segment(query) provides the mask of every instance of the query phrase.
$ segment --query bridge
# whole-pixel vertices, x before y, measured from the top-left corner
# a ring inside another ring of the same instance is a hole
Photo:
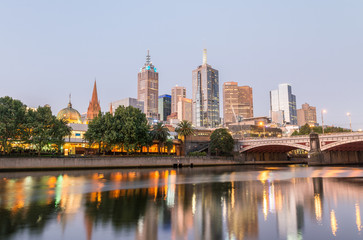
[[[313,133],[309,135],[275,138],[247,139],[241,139],[236,142],[236,150],[239,151],[244,161],[262,161],[287,160],[288,156],[287,153],[293,150],[300,149],[307,151],[309,157],[308,162],[314,164],[354,164],[363,163],[363,132],[350,133],[319,134]]]

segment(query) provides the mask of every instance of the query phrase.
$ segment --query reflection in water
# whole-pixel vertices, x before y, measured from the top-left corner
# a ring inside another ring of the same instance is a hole
[[[168,169],[152,170],[85,172],[70,172],[54,175],[1,178],[0,183],[0,239],[21,239],[25,236],[30,235],[40,239],[54,238],[65,239],[83,235],[83,239],[109,238],[141,239],[259,239],[263,238],[280,239],[312,239],[317,232],[327,238],[335,236],[351,236],[351,238],[360,238],[361,226],[360,206],[363,193],[359,179],[363,176],[362,168],[322,168],[318,169],[302,167],[304,168],[274,168],[251,170],[231,168],[185,169],[174,170]],[[315,226],[313,232],[310,226]]]
[[[331,210],[330,215],[331,228],[332,232],[333,235],[336,236],[336,234],[338,227],[337,220],[335,215],[335,211],[333,210]]]

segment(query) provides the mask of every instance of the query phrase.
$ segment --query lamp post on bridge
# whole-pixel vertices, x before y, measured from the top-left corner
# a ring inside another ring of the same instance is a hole
[[[350,125],[350,129],[352,133],[352,128],[351,117],[351,113],[349,112],[348,111],[347,116],[349,117]]]
[[[324,134],[324,118],[323,117],[324,115],[327,111],[324,109],[322,109],[321,112],[322,126],[322,134]]]
[[[263,130],[263,136],[265,139],[265,125],[263,121],[261,121],[260,120],[259,125],[262,126]]]

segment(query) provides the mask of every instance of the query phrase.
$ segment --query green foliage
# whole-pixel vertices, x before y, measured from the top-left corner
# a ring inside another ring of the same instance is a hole
[[[166,149],[167,147],[168,154],[170,154],[170,152],[173,148],[174,145],[172,140],[170,139],[168,139],[165,143]]]
[[[232,154],[233,149],[234,145],[234,141],[230,133],[224,128],[219,128],[221,129],[216,129],[211,135],[210,140],[211,138],[210,146],[211,154],[228,156]]]
[[[150,127],[146,118],[144,114],[137,108],[130,106],[128,107],[120,107],[116,109],[115,114],[116,122],[116,126],[119,126],[118,139],[122,141],[120,142],[128,153],[138,150],[143,146],[150,144],[149,131]]]
[[[84,135],[85,141],[86,139],[89,143],[91,145],[95,143],[97,143],[99,146],[99,150],[102,150],[102,144],[105,140],[105,128],[104,119],[101,113],[99,113],[99,115],[92,120],[88,125],[88,129],[86,133]]]
[[[11,144],[12,142],[23,138],[23,134],[25,130],[25,126],[24,125],[25,121],[26,107],[21,101],[12,99],[12,98],[7,96],[0,98],[0,151],[4,153],[9,153],[11,150]]]
[[[185,119],[178,124],[176,129],[175,130],[179,135],[184,137],[184,138],[193,134],[194,134],[194,130],[191,123]]]
[[[292,135],[292,136],[303,135],[307,135],[311,133],[313,131],[316,133],[322,134],[322,128],[321,126],[313,127],[311,128],[308,124],[304,124],[306,125],[301,126],[299,130],[300,131],[294,131]],[[333,133],[346,132],[350,132],[350,130],[348,129],[344,129],[340,127],[324,127],[324,133]]]
[[[153,143],[149,133],[150,126],[149,126],[145,115],[137,108],[131,106],[127,107],[121,106],[116,109],[114,116],[108,112],[104,115],[100,114],[89,123],[87,131],[84,136],[87,141],[91,144],[98,143],[101,151],[105,152],[115,146],[123,147],[128,153],[141,149],[142,146],[149,146]]]
[[[71,131],[70,127],[68,127],[64,121],[60,120],[53,116],[50,107],[38,107],[36,111],[29,110],[26,115],[26,127],[28,130],[27,138],[26,142],[32,144],[36,149],[39,156],[41,151],[45,146],[49,146],[52,144],[56,144],[59,151],[61,145],[64,143],[64,136],[70,135]]]
[[[185,120],[183,120],[178,124],[176,129],[175,130],[178,134],[178,135],[182,136],[183,140],[183,143],[184,151],[185,153],[186,145],[186,137],[194,134],[194,129],[189,121]]]
[[[190,152],[189,151],[188,156],[199,157],[207,156],[207,153],[205,152]]]
[[[158,151],[160,154],[160,149],[164,144],[168,138],[169,134],[170,136],[168,128],[167,128],[162,124],[164,123],[158,123],[154,125],[153,126],[153,130],[151,131],[151,135],[153,139],[158,141],[159,148],[158,146]]]

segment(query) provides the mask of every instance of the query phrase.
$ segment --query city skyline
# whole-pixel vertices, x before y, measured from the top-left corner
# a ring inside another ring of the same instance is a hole
[[[3,36],[0,46],[1,80],[0,96],[9,96],[21,100],[30,107],[51,104],[53,115],[68,104],[68,93],[72,93],[72,105],[82,113],[86,113],[95,76],[98,84],[98,95],[102,109],[109,109],[108,103],[128,97],[136,98],[137,87],[135,74],[143,64],[146,50],[150,49],[160,74],[160,94],[170,93],[170,89],[177,84],[187,88],[187,98],[191,98],[192,81],[191,72],[200,62],[200,51],[206,47],[210,53],[209,60],[220,73],[220,87],[225,82],[233,81],[253,87],[255,116],[268,116],[269,106],[269,93],[277,84],[288,82],[294,89],[298,106],[306,102],[316,107],[319,124],[321,108],[328,110],[323,119],[326,124],[349,128],[349,120],[345,113],[351,112],[353,129],[363,128],[363,115],[360,104],[363,100],[361,95],[363,72],[361,68],[363,52],[361,45],[363,21],[361,13],[362,1],[350,1],[349,5],[336,1],[323,2],[305,1],[301,3],[276,2],[246,3],[234,2],[228,5],[215,2],[199,3],[186,2],[182,5],[158,1],[146,8],[134,3],[121,4],[115,1],[108,4],[97,4],[93,1],[73,3],[69,8],[69,2],[57,3],[38,2],[20,4],[5,2],[1,3],[0,17]],[[201,19],[210,23],[203,29],[196,29],[193,24]],[[177,12],[171,11],[175,6],[181,9]],[[213,18],[218,13],[222,18]],[[152,27],[146,28],[146,21]],[[185,20],[184,13],[190,16]],[[151,18],[149,12],[155,12]],[[341,96],[338,101],[336,95]]]

